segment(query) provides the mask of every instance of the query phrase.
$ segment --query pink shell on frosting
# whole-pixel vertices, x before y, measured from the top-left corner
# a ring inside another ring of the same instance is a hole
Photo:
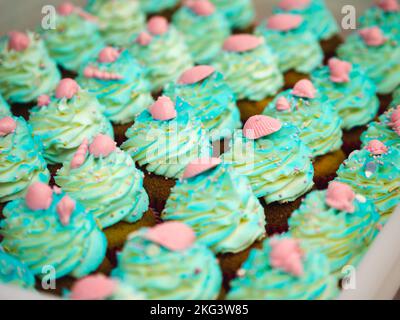
[[[163,223],[149,229],[145,234],[145,238],[162,246],[170,250],[175,251],[182,251],[187,249],[192,246],[196,239],[194,231],[186,225],[180,222],[171,221]]]
[[[353,213],[355,209],[353,202],[356,196],[354,192],[351,187],[346,184],[334,181],[329,184],[326,194],[326,204],[331,207],[337,209],[341,211],[345,211],[349,213]]]
[[[145,31],[142,31],[138,36],[136,40],[136,42],[142,46],[147,46],[151,43],[152,39],[152,35]]]
[[[79,91],[79,87],[78,83],[74,80],[69,78],[64,78],[66,79],[61,80],[56,89],[56,93],[55,95],[57,99],[60,99],[65,98],[70,99],[75,96],[78,92]]]
[[[336,58],[332,58],[328,61],[328,65],[330,70],[330,78],[332,82],[339,83],[349,82],[350,80],[349,74],[352,69],[352,64],[346,61],[343,61]]]
[[[58,14],[62,15],[63,16],[67,16],[73,14],[75,11],[75,6],[70,2],[65,2],[61,4],[60,4],[57,9]]]
[[[177,112],[174,104],[170,98],[165,96],[160,96],[157,100],[151,107],[150,105],[150,112],[153,118],[153,119],[162,121],[169,120],[176,118],[177,114]]]
[[[93,78],[103,80],[119,80],[123,79],[123,76],[118,74],[105,71],[102,71],[97,68],[93,66],[87,66],[84,70],[83,75],[87,78]]]
[[[270,259],[270,263],[273,268],[280,269],[295,276],[301,276],[304,272],[303,265],[302,261],[303,253],[300,247],[298,240],[286,238],[287,239],[271,239],[270,242],[271,248]]]
[[[154,35],[161,35],[167,32],[169,27],[169,24],[167,19],[161,16],[154,16],[149,20],[147,24],[147,28],[150,33]]]
[[[11,31],[9,34],[8,50],[21,51],[25,51],[30,45],[30,40],[27,34],[17,31]]]
[[[75,209],[76,204],[74,200],[72,199],[67,195],[65,195],[59,202],[57,205],[56,209],[60,220],[62,225],[66,226],[70,223],[70,219],[72,214]]]
[[[269,135],[280,130],[282,126],[281,122],[277,119],[272,118],[268,116],[262,115],[257,115],[249,118],[246,122],[243,128],[243,134],[246,138],[251,139],[258,139]]]
[[[278,6],[280,8],[287,11],[292,10],[298,10],[307,8],[310,4],[311,0],[281,0]]]
[[[299,27],[303,21],[303,19],[301,15],[291,14],[275,14],[268,19],[267,24],[267,28],[275,30],[284,31],[289,31],[295,29]]]
[[[98,134],[90,145],[89,148],[89,152],[96,157],[106,157],[116,150],[116,142],[110,137],[106,135],[102,134]]]
[[[57,186],[53,186],[52,189],[54,193],[59,195],[60,193],[61,195],[62,189],[61,188]]]
[[[14,132],[17,126],[16,121],[11,117],[8,116],[1,119],[0,120],[0,137],[2,137]]]
[[[192,68],[184,72],[181,76],[178,81],[179,84],[193,84],[201,81],[207,78],[215,72],[215,68],[211,66],[205,65],[201,65],[193,67]]]
[[[311,99],[315,98],[316,92],[316,90],[313,84],[310,80],[306,79],[302,79],[296,83],[291,93],[295,96],[303,98],[307,98]]]
[[[391,117],[391,119],[390,117],[392,123],[396,123],[400,121],[400,105],[398,106],[397,106],[395,110],[392,112]]]
[[[102,63],[111,63],[117,61],[120,55],[120,51],[119,50],[112,47],[105,47],[99,54],[98,61]]]
[[[76,281],[71,290],[70,298],[74,300],[104,300],[111,296],[115,292],[117,285],[114,279],[109,278],[102,274],[88,276]]]
[[[183,178],[186,179],[194,177],[202,173],[214,168],[218,166],[222,161],[220,158],[210,157],[212,158],[200,158],[192,161],[187,165],[183,174]]]
[[[255,36],[250,34],[237,34],[231,36],[227,39],[226,39],[224,43],[223,48],[225,51],[238,52],[244,52],[252,50],[258,47],[263,44],[264,40],[260,37]]]
[[[373,154],[374,155],[381,155],[387,153],[388,149],[381,141],[374,139],[376,140],[371,140],[365,148],[367,150]]]
[[[279,111],[283,111],[290,110],[291,108],[291,106],[289,102],[286,97],[281,97],[277,99],[276,104],[276,109]]]
[[[214,4],[207,0],[190,0],[185,3],[185,6],[189,7],[194,13],[200,16],[207,16],[211,15],[215,12],[216,8],[215,8]]]
[[[359,33],[365,43],[369,46],[379,46],[383,45],[386,41],[387,40],[384,36],[382,31],[379,27],[375,26],[375,27],[366,28],[359,31]]]
[[[85,138],[82,143],[77,150],[72,159],[70,165],[71,168],[74,169],[80,167],[85,161],[88,151],[89,147],[88,146],[88,139]]]
[[[395,12],[400,11],[400,6],[397,0],[381,0],[378,2],[378,6],[383,10],[387,12]]]
[[[50,186],[46,184],[39,182],[35,182],[28,187],[27,192],[25,198],[26,203],[29,208],[33,210],[45,210],[49,208],[52,202],[52,198],[53,192]]]
[[[47,95],[42,95],[38,97],[37,104],[39,107],[48,106],[50,104],[51,100],[49,96]]]

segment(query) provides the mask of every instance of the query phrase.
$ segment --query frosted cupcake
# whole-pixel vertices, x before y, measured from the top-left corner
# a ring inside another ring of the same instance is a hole
[[[321,252],[327,256],[330,262],[332,272],[339,273],[344,266],[350,264],[357,265],[365,250],[371,243],[378,231],[377,224],[380,217],[376,210],[372,201],[368,200],[363,195],[357,195],[348,185],[335,181],[330,183],[327,191],[315,191],[307,195],[300,208],[294,212],[289,220],[289,229],[292,236],[303,241],[303,242],[309,249]]]
[[[98,100],[87,91],[81,89],[75,81],[71,79],[63,79],[58,85],[54,96],[41,96],[38,102],[38,106],[32,109],[29,121],[32,127],[34,136],[37,136],[43,142],[44,150],[44,156],[47,162],[51,164],[62,163],[67,160],[70,160],[80,145],[83,137],[90,140],[99,133],[101,133],[113,136],[113,132],[111,124],[102,113],[103,107],[99,104]]]
[[[11,114],[11,110],[9,105],[8,104],[0,94],[0,117],[10,116]]]
[[[260,300],[323,300],[336,298],[339,293],[336,278],[332,276],[328,259],[325,255],[316,251],[309,250],[307,244],[288,235],[276,236],[265,241],[262,249],[252,251],[248,259],[238,273],[238,277],[231,282],[231,289],[227,298],[231,300],[245,300],[249,299]]]
[[[231,28],[238,30],[245,30],[251,32],[252,27],[255,17],[255,10],[253,4],[251,0],[210,0],[214,3],[218,10],[222,12],[226,17],[230,24]]]
[[[375,4],[365,11],[360,18],[360,25],[363,27],[382,26],[386,26],[390,28],[396,32],[400,32],[400,5],[398,0],[378,0]]]
[[[170,14],[173,10],[175,8],[179,5],[180,0],[161,0],[163,1],[157,0],[139,0],[140,4],[142,10],[148,14],[151,14],[162,13],[165,15],[169,16]]]
[[[97,269],[105,257],[106,245],[106,238],[97,225],[92,215],[85,210],[81,205],[56,187],[53,191],[47,184],[35,183],[29,187],[26,197],[8,203],[3,212],[5,219],[0,222],[0,234],[3,238],[2,245],[8,252],[26,264],[35,276],[42,277],[49,273],[43,273],[43,266],[52,266],[57,271],[53,274],[57,279],[69,275],[77,278],[87,275]]]
[[[284,83],[282,75],[278,68],[278,62],[276,57],[265,43],[264,38],[246,34],[232,35],[225,41],[222,52],[216,58],[212,65],[225,76],[226,81],[234,92],[238,100],[238,105],[241,112],[242,121],[246,121],[251,116],[261,113],[262,109],[282,87]]]
[[[134,57],[147,68],[147,76],[151,85],[152,91],[157,92],[161,90],[167,83],[176,81],[180,74],[185,70],[193,65],[192,57],[182,35],[178,32],[174,26],[170,25],[164,17],[157,16],[150,19],[147,24],[147,29],[139,34],[129,50]]]
[[[6,99],[13,103],[29,103],[34,101],[41,95],[52,91],[56,86],[60,78],[60,74],[56,67],[54,61],[50,58],[42,40],[35,34],[30,32],[26,33],[22,33],[17,31],[11,31],[9,35],[0,39],[0,94]]]
[[[222,276],[217,260],[210,250],[196,241],[195,233],[184,224],[177,222],[168,222],[149,229],[145,228],[131,234],[130,238],[126,243],[123,250],[118,256],[118,265],[112,275],[126,284],[132,285],[145,294],[148,299],[167,300],[209,300],[217,298],[222,284]]]

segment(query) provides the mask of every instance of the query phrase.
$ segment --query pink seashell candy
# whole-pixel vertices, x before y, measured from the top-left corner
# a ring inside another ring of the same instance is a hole
[[[188,7],[196,14],[200,16],[208,16],[212,15],[215,11],[216,10],[214,4],[207,0],[189,0],[184,4]]]
[[[48,106],[50,104],[51,100],[49,96],[47,95],[42,95],[38,97],[37,104],[39,107]]]
[[[277,7],[282,8],[280,9],[288,11],[293,10],[298,10],[307,8],[310,4],[311,0],[281,0]]]
[[[303,21],[303,20],[302,16],[293,14],[277,14],[270,17],[267,22],[267,28],[275,30],[284,31],[289,31],[295,29],[299,27]]]
[[[70,296],[71,300],[104,300],[111,296],[115,291],[117,286],[116,281],[112,279],[105,276],[106,275],[98,274],[96,275],[91,275],[83,278],[79,280],[73,285]]]
[[[387,40],[384,36],[381,29],[380,28],[375,26],[375,27],[366,28],[359,31],[360,36],[362,37],[364,42],[369,46],[379,46],[383,45],[386,41]]]
[[[224,43],[223,48],[225,51],[236,52],[244,52],[249,51],[255,49],[264,43],[264,40],[260,37],[255,36],[250,34],[236,34],[238,35],[233,35],[226,39]]]
[[[400,105],[398,106],[397,106],[395,110],[392,112],[391,117],[391,121],[392,123],[396,123],[400,121]]]
[[[63,98],[70,99],[74,97],[78,92],[80,88],[78,84],[75,80],[68,78],[61,80],[56,89],[56,93],[55,95],[57,99],[61,99]]]
[[[57,205],[56,209],[60,220],[62,225],[66,226],[69,224],[70,220],[72,214],[75,209],[76,204],[74,200],[72,199],[67,195],[65,195],[59,202]]]
[[[70,165],[71,168],[74,169],[78,168],[85,162],[86,156],[88,152],[89,147],[88,146],[88,139],[85,138],[82,143],[77,150],[72,159]]]
[[[169,24],[167,19],[161,16],[154,16],[148,21],[147,28],[150,33],[154,35],[161,35],[167,32],[169,27]]]
[[[104,63],[111,63],[116,62],[120,55],[120,51],[112,47],[105,47],[100,53],[98,59],[99,62]]]
[[[52,202],[52,198],[53,192],[51,188],[46,184],[40,182],[36,182],[28,187],[25,199],[27,206],[32,210],[45,210],[49,208]]]
[[[277,99],[276,104],[276,109],[279,111],[283,111],[290,110],[291,108],[291,106],[289,102],[286,97],[281,97]]]
[[[302,79],[296,83],[291,93],[295,96],[303,98],[307,98],[311,99],[315,98],[316,92],[316,90],[313,84],[310,80],[306,79]]]
[[[70,2],[65,2],[61,4],[60,4],[57,9],[58,14],[63,15],[61,16],[66,16],[70,15],[74,13],[76,9],[74,5]]]
[[[333,82],[338,83],[342,83],[349,82],[350,80],[349,74],[352,69],[352,64],[346,61],[343,61],[336,58],[332,58],[328,61],[328,65],[330,70],[330,78]]]
[[[200,65],[192,68],[184,72],[181,76],[178,81],[179,84],[192,84],[197,83],[207,78],[215,72],[215,68],[211,66],[204,65]]]
[[[16,121],[11,117],[8,116],[1,119],[0,120],[0,137],[2,137],[14,132],[17,126]]]
[[[9,33],[9,37],[8,48],[10,50],[19,51],[17,52],[25,51],[30,45],[30,40],[27,34],[17,31],[12,31]]]
[[[144,31],[140,33],[137,38],[136,41],[138,43],[142,46],[147,46],[151,43],[152,39],[152,36],[147,32]]]
[[[186,179],[194,177],[201,174],[202,173],[214,168],[218,166],[222,161],[221,159],[213,157],[209,158],[200,158],[192,161],[187,165],[183,174],[183,178]]]
[[[292,239],[271,239],[270,242],[271,248],[270,259],[270,263],[273,268],[280,269],[297,277],[302,276],[304,272],[303,267],[302,259],[303,253],[299,245],[298,240]]]
[[[249,118],[245,124],[243,128],[243,134],[246,138],[251,139],[258,139],[269,135],[280,130],[282,126],[281,122],[277,119],[272,118],[268,116],[262,115],[257,115]]]
[[[400,11],[400,6],[397,0],[381,0],[378,2],[378,6],[383,10],[387,12],[396,12]]]
[[[89,149],[90,154],[94,155],[94,157],[106,157],[116,150],[116,142],[110,137],[106,135],[102,134],[98,134],[94,139],[92,143],[90,144]]]
[[[164,121],[169,120],[176,118],[177,114],[177,112],[175,108],[175,105],[170,98],[165,96],[160,96],[157,100],[150,108],[150,112],[153,118],[153,119],[158,120]]]
[[[373,154],[374,155],[381,155],[387,153],[388,149],[381,141],[374,139],[376,140],[371,140],[365,148],[367,150]]]
[[[339,182],[334,181],[329,184],[326,194],[326,201],[327,205],[333,208],[337,209],[341,211],[345,211],[349,213],[353,213],[355,209],[353,202],[356,196],[354,192],[351,187],[346,184]]]

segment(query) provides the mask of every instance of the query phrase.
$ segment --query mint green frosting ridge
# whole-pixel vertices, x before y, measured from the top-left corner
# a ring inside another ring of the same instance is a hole
[[[11,110],[9,105],[8,104],[0,94],[0,117],[10,116],[11,114]]]
[[[158,13],[164,10],[171,9],[178,5],[179,1],[180,0],[161,0],[163,1],[157,0],[139,0],[141,7],[142,10],[147,13]]]
[[[34,287],[35,281],[34,276],[26,265],[14,257],[6,253],[0,245],[0,283],[19,286],[20,287],[30,289]]]
[[[400,106],[400,87],[399,87],[394,91],[393,96],[393,100],[391,105],[394,107],[398,106],[399,104]]]
[[[251,0],[211,0],[211,2],[215,4],[218,10],[222,12],[230,23],[231,27],[235,29],[244,29],[252,24],[255,18],[255,10],[253,4]]]
[[[382,26],[393,28],[393,31],[400,32],[400,11],[394,12],[389,12],[383,10],[377,6],[372,6],[366,10],[360,18],[359,21],[361,27],[365,27]]]

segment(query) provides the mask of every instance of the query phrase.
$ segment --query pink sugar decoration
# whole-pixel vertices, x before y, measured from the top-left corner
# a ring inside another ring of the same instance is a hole
[[[367,150],[373,154],[374,155],[380,155],[384,154],[388,152],[388,148],[380,141],[375,139],[376,140],[371,140],[365,148]]]
[[[381,0],[379,1],[378,2],[378,6],[383,10],[387,12],[396,12],[400,11],[400,6],[397,0]]]
[[[258,139],[269,135],[280,130],[282,126],[281,122],[277,119],[268,116],[262,115],[257,115],[249,118],[245,124],[243,128],[243,134],[246,138],[251,139]]]
[[[17,31],[11,31],[10,33],[9,31],[9,36],[8,49],[10,50],[19,51],[17,52],[25,51],[30,45],[30,40],[27,34]]]
[[[311,99],[315,98],[316,92],[316,90],[313,84],[310,80],[306,79],[302,79],[296,83],[291,93],[295,96],[303,98],[307,98]]]
[[[47,95],[42,95],[38,97],[37,104],[39,107],[48,106],[50,104],[51,100],[49,96]]]
[[[303,19],[301,15],[291,14],[275,14],[268,19],[267,24],[267,28],[275,30],[284,31],[289,31],[295,29],[299,27],[303,21]]]
[[[150,112],[153,118],[153,119],[162,121],[169,120],[176,118],[177,114],[177,112],[175,108],[175,105],[170,98],[165,96],[160,96],[157,100],[150,108]]]
[[[212,75],[215,71],[215,68],[211,66],[204,65],[200,65],[192,68],[184,72],[181,76],[178,81],[179,84],[192,84],[197,83],[207,78]]]
[[[98,134],[90,145],[89,148],[89,152],[96,157],[106,157],[116,150],[116,142],[110,137],[106,135],[102,134]]]
[[[375,27],[366,28],[359,31],[359,33],[363,40],[368,46],[372,46],[374,47],[383,45],[387,40],[384,36],[382,31],[379,27],[375,26]]]
[[[136,41],[138,43],[142,46],[147,46],[151,43],[152,39],[152,36],[147,32],[144,31],[140,33],[137,38]]]
[[[92,66],[88,66],[84,69],[83,75],[87,78],[93,78],[101,80],[119,80],[123,79],[123,76],[115,73],[104,71],[99,70],[97,67]]]
[[[270,258],[270,265],[274,268],[280,269],[286,272],[298,277],[302,276],[304,272],[303,267],[302,259],[303,253],[300,247],[298,240],[292,239],[274,239],[274,238],[270,240],[271,249]]]
[[[74,169],[78,168],[84,163],[88,152],[89,146],[88,139],[85,138],[82,143],[77,150],[72,159],[70,165],[71,168]]]
[[[12,117],[8,116],[5,117],[1,119],[0,120],[0,137],[3,137],[11,133],[15,132],[17,126],[16,122]]]
[[[35,182],[28,187],[25,199],[27,206],[32,210],[45,210],[49,208],[52,202],[52,198],[53,192],[51,188],[46,184],[39,182]]]
[[[112,47],[105,47],[99,54],[98,61],[102,63],[111,63],[116,62],[120,55],[120,51]]]
[[[208,16],[212,15],[215,11],[216,9],[214,5],[214,4],[207,0],[190,0],[185,3],[185,6],[189,7],[194,13],[200,16]]]
[[[223,48],[225,51],[236,52],[244,52],[249,51],[255,49],[261,45],[263,44],[264,40],[260,37],[255,36],[250,34],[238,34],[230,36],[228,39],[226,39],[224,43]]]
[[[55,95],[57,99],[61,99],[63,98],[70,99],[74,97],[78,92],[80,88],[79,87],[79,86],[75,80],[68,78],[64,78],[66,79],[61,80],[56,89],[56,93]]]
[[[183,178],[186,179],[194,177],[200,175],[200,174],[205,172],[218,166],[222,161],[220,158],[210,157],[212,158],[202,158],[196,159],[192,161],[187,165],[183,174]]]
[[[336,58],[332,58],[328,61],[328,65],[330,70],[330,78],[332,82],[338,83],[342,83],[349,82],[350,78],[349,74],[352,69],[352,64],[346,61],[343,61]]]
[[[105,276],[106,275],[98,274],[96,275],[91,275],[76,281],[72,288],[70,298],[73,300],[104,300],[111,296],[115,292],[117,284],[114,280]]]
[[[148,21],[147,28],[150,33],[154,35],[161,35],[167,32],[169,28],[169,24],[167,19],[161,16],[154,16]]]
[[[282,96],[283,97],[278,98],[276,102],[276,109],[279,111],[283,111],[290,110],[291,108],[291,106],[287,98]]]
[[[277,7],[282,8],[280,9],[288,11],[291,10],[299,10],[307,8],[310,4],[311,0],[281,0]]]
[[[63,16],[67,16],[73,14],[75,11],[75,6],[70,2],[65,2],[61,4],[60,4],[57,9],[58,14],[62,15]]]
[[[75,209],[76,204],[74,200],[72,199],[67,195],[65,195],[59,202],[57,205],[56,209],[59,216],[60,221],[62,225],[66,226],[70,223],[70,219],[72,214]]]
[[[329,184],[326,194],[326,201],[327,205],[333,208],[337,209],[341,211],[345,211],[349,213],[353,213],[355,209],[353,202],[356,196],[354,192],[351,187],[346,184],[334,181]]]

